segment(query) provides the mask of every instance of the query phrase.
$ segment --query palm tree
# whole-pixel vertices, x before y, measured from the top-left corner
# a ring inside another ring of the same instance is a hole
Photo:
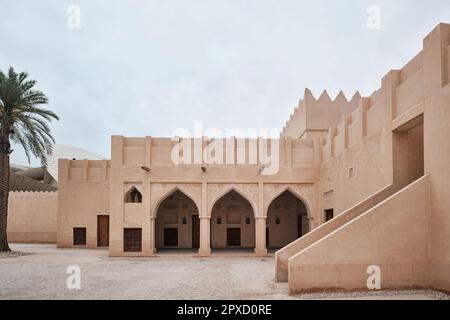
[[[52,152],[52,147],[54,143],[54,139],[50,132],[49,123],[54,119],[59,120],[58,116],[54,113],[46,109],[40,108],[40,106],[48,103],[48,98],[40,91],[33,89],[37,81],[28,79],[28,74],[24,72],[17,74],[11,66],[7,75],[0,71],[0,252],[5,251],[10,251],[7,239],[8,192],[9,192],[10,155],[13,151],[10,142],[11,141],[22,146],[30,163],[30,155],[32,155],[40,160],[43,166],[47,166],[47,158]]]

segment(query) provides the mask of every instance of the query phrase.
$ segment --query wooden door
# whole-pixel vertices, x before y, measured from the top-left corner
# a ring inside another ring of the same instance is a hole
[[[266,227],[266,248],[269,248],[269,229],[270,228]]]
[[[108,247],[109,245],[109,215],[100,215],[98,216],[97,227],[97,246],[100,247]]]
[[[240,228],[227,228],[227,246],[230,247],[240,247],[241,245],[241,237]]]
[[[193,215],[192,218],[192,248],[199,248],[200,246],[200,220],[198,215]]]

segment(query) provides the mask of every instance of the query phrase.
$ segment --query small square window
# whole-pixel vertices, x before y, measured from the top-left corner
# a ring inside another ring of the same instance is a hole
[[[75,227],[77,228],[73,228],[73,245],[86,245],[86,228],[82,227]]]
[[[349,168],[349,178],[353,178],[354,174],[354,169],[353,168]]]

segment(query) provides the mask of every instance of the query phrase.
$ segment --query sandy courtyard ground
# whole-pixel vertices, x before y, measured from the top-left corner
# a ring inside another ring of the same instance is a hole
[[[205,259],[186,254],[177,256],[166,254],[151,258],[109,258],[105,250],[69,249],[58,249],[53,245],[12,244],[11,249],[31,254],[17,257],[0,258],[0,299],[319,299],[347,299],[351,298],[364,299],[444,299],[449,297],[433,291],[416,291],[386,292],[366,294],[329,294],[307,295],[292,297],[287,294],[287,284],[278,284],[274,282],[274,258],[238,257],[224,256]],[[67,290],[66,282],[69,275],[66,271],[69,265],[78,265],[81,270],[81,290]]]

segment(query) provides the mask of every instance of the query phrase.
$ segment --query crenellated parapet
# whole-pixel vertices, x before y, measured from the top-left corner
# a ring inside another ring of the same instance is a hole
[[[349,101],[342,90],[333,100],[325,89],[317,100],[309,89],[305,89],[304,97],[299,101],[299,105],[295,108],[293,113],[283,128],[282,133],[282,137],[301,138],[311,138],[324,136],[330,127],[337,125],[344,114],[348,114],[354,111],[358,105],[361,96],[358,90]]]

